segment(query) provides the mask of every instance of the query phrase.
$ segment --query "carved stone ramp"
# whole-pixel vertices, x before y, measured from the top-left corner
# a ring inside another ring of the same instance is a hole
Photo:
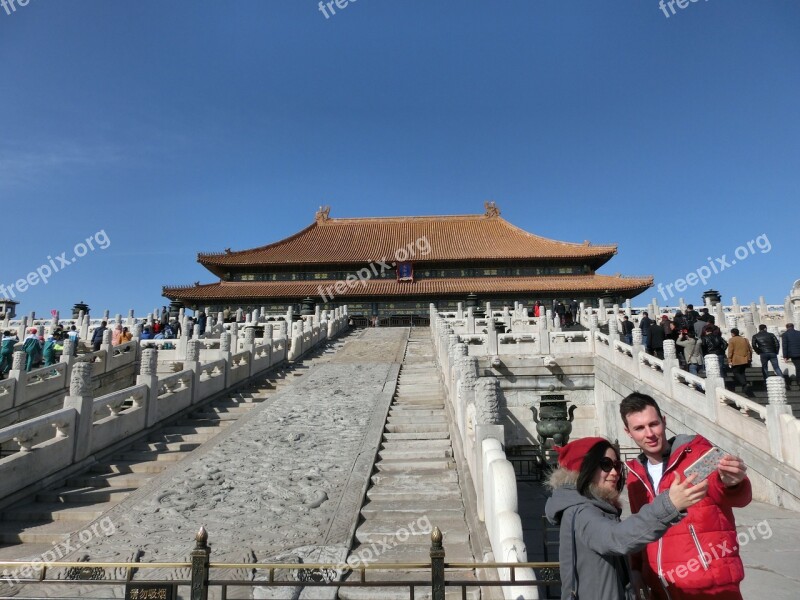
[[[398,383],[385,426],[380,450],[367,493],[367,501],[361,509],[362,522],[356,530],[354,546],[348,557],[349,565],[430,562],[431,530],[435,525],[444,533],[445,562],[474,562],[456,465],[450,440],[444,392],[439,379],[428,329],[412,329],[398,379]],[[405,587],[341,587],[338,596],[344,600],[409,599],[409,589]],[[430,571],[393,571],[366,571],[366,581],[375,580],[409,581],[430,579]],[[474,580],[473,570],[447,570],[447,579]],[[431,598],[431,587],[414,587],[414,599]],[[447,598],[461,598],[461,589],[447,588]],[[476,587],[468,590],[467,598],[480,598],[480,590]],[[358,581],[358,571],[350,572],[348,579]]]
[[[180,468],[177,463],[259,405],[272,397],[305,373],[310,366],[336,351],[344,342],[339,341],[312,354],[302,363],[294,363],[272,372],[256,383],[227,397],[199,407],[187,416],[167,425],[94,465],[90,470],[70,477],[55,486],[44,490],[0,512],[0,560],[39,559],[44,552],[66,553],[60,544],[114,507],[159,474],[171,468]]]

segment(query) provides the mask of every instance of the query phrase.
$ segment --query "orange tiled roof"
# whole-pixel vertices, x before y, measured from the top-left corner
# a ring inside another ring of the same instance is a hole
[[[341,293],[333,292],[336,298],[377,297],[400,297],[465,295],[472,292],[480,294],[529,293],[588,292],[600,295],[607,291],[614,293],[628,293],[633,297],[653,285],[653,277],[624,277],[594,274],[590,275],[569,275],[534,277],[491,277],[452,279],[425,279],[412,282],[399,282],[393,279],[369,279],[364,287],[360,282]],[[321,292],[335,285],[336,280],[290,282],[277,281],[267,282],[230,282],[226,281],[210,284],[179,287],[163,287],[163,295],[169,298],[187,301],[201,301],[243,299],[301,298],[319,296]]]
[[[598,266],[610,259],[617,251],[616,245],[592,246],[588,241],[581,244],[558,241],[531,234],[502,219],[492,203],[487,203],[487,214],[477,215],[411,217],[357,218],[332,219],[328,217],[328,206],[318,212],[316,221],[308,227],[289,237],[275,243],[252,249],[233,252],[198,254],[198,261],[219,276],[230,267],[274,265],[301,265],[341,263],[367,263],[387,257],[390,261],[397,251],[420,240],[413,257],[408,258],[416,263],[450,261],[497,259],[504,260],[578,258],[590,260]],[[421,253],[429,245],[429,253]]]

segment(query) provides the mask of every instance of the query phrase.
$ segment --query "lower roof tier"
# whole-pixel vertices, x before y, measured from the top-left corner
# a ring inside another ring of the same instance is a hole
[[[403,282],[383,279],[355,280],[348,283],[329,280],[307,281],[232,282],[225,281],[209,284],[197,284],[190,286],[165,286],[161,292],[166,298],[194,303],[199,301],[240,299],[244,300],[312,297],[324,294],[339,300],[351,298],[404,297],[443,297],[473,293],[480,294],[556,294],[561,293],[600,296],[606,293],[633,298],[653,285],[653,277],[628,277],[594,274],[584,275],[426,279]]]

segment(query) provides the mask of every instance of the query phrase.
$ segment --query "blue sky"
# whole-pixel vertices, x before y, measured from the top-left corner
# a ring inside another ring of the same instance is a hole
[[[567,241],[618,242],[619,254],[600,272],[653,275],[664,286],[743,246],[747,257],[681,294],[695,303],[709,286],[747,303],[761,296],[780,304],[797,278],[797,225],[800,185],[800,3],[787,0],[712,0],[690,3],[667,18],[655,0],[508,0],[502,1],[358,0],[326,18],[313,0],[170,1],[32,0],[14,11],[0,10],[0,196],[5,245],[0,264],[0,283],[8,285],[23,277],[88,239],[110,241],[17,295],[21,312],[66,310],[82,299],[96,311],[141,312],[163,304],[161,285],[215,281],[196,261],[196,252],[248,248],[276,241],[310,224],[319,205],[330,204],[332,217],[483,213],[483,201],[495,199],[505,219],[533,233]],[[639,301],[663,297],[652,288]]]

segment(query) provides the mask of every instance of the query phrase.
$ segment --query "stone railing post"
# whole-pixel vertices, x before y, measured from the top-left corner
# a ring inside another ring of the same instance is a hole
[[[494,356],[498,354],[498,335],[493,318],[489,316],[487,324],[487,351],[490,356]]]
[[[146,427],[151,427],[158,421],[158,400],[159,388],[157,370],[158,350],[153,348],[148,348],[143,350],[141,354],[140,371],[136,379],[136,385],[145,384],[148,388],[148,390],[145,402],[145,417]]]
[[[200,358],[200,349],[201,343],[199,339],[195,338],[188,341],[187,346],[186,357],[184,361],[184,369],[192,370],[193,374],[191,401],[192,405],[203,399],[199,397],[199,385],[202,372]]]
[[[190,553],[191,565],[191,575],[190,600],[207,600],[208,596],[210,565],[210,548],[207,543],[208,539],[208,535],[204,527],[201,527],[196,536],[196,545],[194,550]]]
[[[724,379],[721,373],[721,367],[719,357],[715,354],[707,354],[704,358],[704,362],[706,375],[705,382],[706,403],[705,410],[706,415],[712,422],[717,423],[718,403],[716,395],[716,387],[724,387]]]
[[[248,376],[252,376],[254,373],[253,359],[255,356],[255,327],[251,325],[244,328],[244,350],[250,353],[250,358],[248,366]]]
[[[14,388],[13,406],[18,407],[25,403],[27,399],[27,384],[28,374],[25,368],[27,357],[26,353],[22,350],[18,350],[13,353],[12,364],[11,368],[8,373],[8,379],[16,379],[16,384]]]
[[[667,395],[672,395],[673,380],[672,379],[672,369],[680,366],[677,357],[677,351],[675,341],[671,339],[666,339],[663,343],[664,358],[663,360],[664,390]]]
[[[784,439],[781,415],[793,415],[792,408],[787,403],[787,396],[784,380],[779,376],[770,377],[766,380],[769,403],[767,407],[767,416],[766,420],[767,430],[770,446],[770,452],[774,458],[780,461],[785,462],[788,457],[783,444]]]
[[[65,397],[63,407],[75,409],[77,413],[73,449],[73,462],[78,462],[89,456],[91,449],[93,418],[93,397],[91,387],[92,363],[81,362],[75,364],[72,369],[69,386],[69,394]]]
[[[231,358],[232,353],[231,350],[232,337],[230,333],[226,331],[223,331],[220,336],[220,341],[219,358],[222,358],[225,362],[224,368],[225,378],[225,387],[227,388],[230,382]]]

